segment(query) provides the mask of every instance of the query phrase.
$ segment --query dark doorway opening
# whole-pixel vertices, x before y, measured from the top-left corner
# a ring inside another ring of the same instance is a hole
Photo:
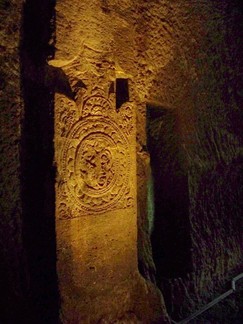
[[[129,90],[128,79],[122,78],[117,78],[116,81],[116,108],[118,111],[120,107],[121,109],[122,104],[129,101]]]
[[[154,194],[154,225],[151,237],[153,256],[157,272],[156,277],[159,288],[162,288],[164,280],[171,278],[176,278],[185,276],[188,272],[192,271],[190,230],[189,211],[189,195],[188,180],[185,156],[183,150],[179,132],[177,118],[174,111],[160,107],[156,107],[149,105],[147,107],[147,136],[148,148],[150,155],[151,166],[153,178]]]
[[[59,303],[56,267],[55,207],[55,170],[53,166],[54,156],[54,92],[45,86],[45,68],[47,59],[54,57],[53,35],[55,27],[55,1],[43,0],[32,1],[28,0],[24,2],[20,50],[22,90],[24,102],[24,113],[22,127],[21,160],[22,166],[22,193],[23,215],[23,239],[27,262],[28,284],[26,288],[26,298],[28,306],[28,312],[21,318],[15,318],[15,323],[57,323]]]

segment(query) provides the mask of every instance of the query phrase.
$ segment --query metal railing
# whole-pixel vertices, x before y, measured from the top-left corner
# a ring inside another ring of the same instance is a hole
[[[198,316],[203,313],[210,308],[236,291],[236,282],[243,278],[243,273],[240,274],[232,279],[231,284],[231,289],[226,292],[222,294],[206,305],[204,306],[199,310],[195,312],[186,318],[178,322],[175,321],[171,319],[171,322],[174,324],[185,324],[189,322]]]

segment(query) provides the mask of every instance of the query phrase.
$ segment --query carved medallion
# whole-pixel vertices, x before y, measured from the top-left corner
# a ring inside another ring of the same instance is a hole
[[[95,116],[99,115],[104,116],[108,115],[111,110],[110,104],[108,100],[102,96],[98,94],[91,97],[87,98],[84,102],[82,110],[82,116],[83,118],[91,115]]]
[[[58,213],[60,219],[64,219],[78,217],[82,215],[93,214],[100,214],[110,210],[127,208],[131,208],[135,203],[134,193],[131,185],[133,177],[134,167],[132,170],[133,162],[130,155],[134,155],[135,131],[135,117],[132,104],[128,102],[123,104],[119,111],[114,108],[112,102],[106,97],[106,93],[96,87],[89,95],[84,97],[80,105],[75,107],[72,103],[67,104],[68,99],[59,98],[58,103],[56,127],[56,134],[58,134],[55,140],[56,145],[59,149],[56,152],[56,159],[58,167],[57,191]],[[72,119],[65,117],[72,113]]]
[[[130,156],[128,142],[126,137],[117,124],[111,120],[106,118],[93,116],[84,119],[76,123],[71,130],[65,143],[63,152],[62,163],[62,170],[67,190],[70,194],[75,204],[82,210],[86,212],[101,212],[114,207],[127,191],[127,187],[129,180],[129,174]]]

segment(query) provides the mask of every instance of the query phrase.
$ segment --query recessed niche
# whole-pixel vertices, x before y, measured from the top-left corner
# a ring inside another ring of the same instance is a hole
[[[150,156],[154,190],[154,218],[153,231],[151,236],[153,256],[157,271],[157,281],[160,282],[162,278],[171,278],[182,277],[191,271],[191,246],[190,233],[189,210],[189,199],[188,178],[185,163],[185,159],[180,140],[176,115],[173,110],[166,109],[159,107],[147,106],[147,139]]]
[[[128,79],[122,78],[117,78],[116,81],[116,109],[118,110],[125,102],[129,101],[129,90]]]

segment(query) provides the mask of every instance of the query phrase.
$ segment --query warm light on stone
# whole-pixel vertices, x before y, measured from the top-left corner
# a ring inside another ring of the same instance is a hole
[[[242,317],[240,295],[242,243],[242,65],[243,14],[241,0],[81,0],[0,0],[0,273],[0,323],[27,324],[160,324],[181,321],[225,291],[233,277],[234,289],[222,303],[200,315],[196,313],[195,322],[228,323],[239,322]]]
[[[123,70],[121,64],[117,70],[117,58],[114,54],[114,30],[120,27],[109,20],[94,1],[92,9],[88,1],[84,9],[84,4],[76,3],[70,7],[67,1],[57,1],[57,59],[48,63],[56,67],[62,67],[75,94],[73,100],[59,94],[55,98],[55,154],[58,176],[56,180],[56,207],[57,267],[61,299],[61,316],[64,323],[95,323],[101,320],[110,322],[118,317],[129,319],[129,312],[134,312],[134,318],[143,316],[139,305],[148,310],[144,319],[149,322],[163,316],[160,298],[152,284],[146,283],[138,272],[137,249],[137,198],[136,175],[136,104],[131,81],[127,79],[129,74],[132,79],[131,70]],[[79,46],[75,45],[80,54],[70,60],[70,54],[73,48],[73,41],[79,35]],[[151,306],[148,298],[156,298],[157,302]],[[62,15],[68,16],[69,24],[62,20]],[[75,20],[78,13],[80,24]],[[78,87],[81,81],[84,87]]]

